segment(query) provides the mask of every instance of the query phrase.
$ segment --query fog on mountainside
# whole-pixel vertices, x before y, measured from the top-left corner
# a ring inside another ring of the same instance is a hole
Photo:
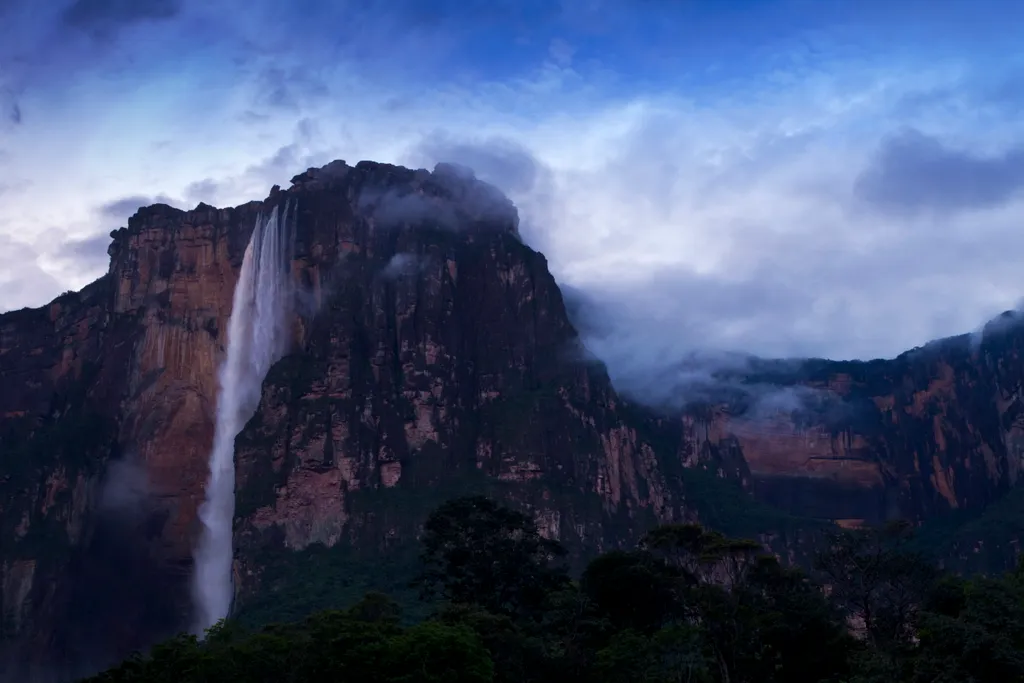
[[[667,282],[662,289],[655,283],[632,287],[629,279],[611,278],[597,286],[580,286],[559,282],[569,317],[580,334],[585,348],[584,361],[595,360],[604,363],[617,389],[634,400],[656,409],[674,411],[695,405],[724,404],[736,415],[758,423],[776,413],[821,413],[822,404],[833,405],[829,412],[857,412],[854,405],[839,406],[827,392],[799,384],[801,369],[810,356],[761,356],[727,341],[733,334],[729,326],[743,326],[742,318],[717,319],[706,303],[690,299],[679,301]],[[444,161],[470,168],[477,176],[507,193],[515,202],[519,212],[520,230],[528,244],[542,251],[555,239],[549,232],[560,223],[552,171],[526,149],[512,141],[498,138],[473,142],[460,142],[441,137],[423,143],[410,157],[428,163]],[[758,315],[751,305],[727,299],[731,296],[746,296],[742,293],[696,291],[699,296],[707,295],[724,306],[742,306],[754,316]],[[976,344],[993,326],[1015,318],[1012,311],[980,324],[971,337]],[[782,320],[777,335],[800,347],[795,320]],[[922,349],[955,342],[951,339],[923,340]],[[699,305],[701,313],[681,315],[682,308]],[[756,376],[765,377],[767,362],[772,377],[757,381]]]

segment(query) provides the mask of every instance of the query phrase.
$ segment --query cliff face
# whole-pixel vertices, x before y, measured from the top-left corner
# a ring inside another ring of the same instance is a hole
[[[102,665],[184,625],[190,609],[187,586],[213,432],[214,410],[234,285],[257,215],[292,198],[298,204],[292,272],[298,291],[292,352],[270,369],[256,413],[236,442],[238,485],[235,527],[237,604],[247,610],[269,595],[309,595],[305,581],[322,578],[320,559],[351,551],[371,558],[410,545],[427,511],[453,494],[486,491],[534,511],[544,531],[578,552],[631,543],[653,523],[696,518],[734,533],[757,534],[788,553],[801,538],[795,517],[875,521],[897,514],[925,520],[946,511],[980,509],[1009,490],[1018,477],[1021,449],[1019,331],[1000,331],[974,351],[965,344],[873,363],[759,366],[751,382],[816,389],[808,407],[753,418],[731,406],[704,406],[673,417],[640,409],[616,395],[602,367],[587,362],[544,257],[520,242],[514,206],[492,189],[444,165],[431,173],[363,162],[354,167],[337,162],[295,177],[289,190],[274,189],[265,201],[223,210],[201,205],[189,213],[160,205],[142,209],[113,237],[108,275],[79,293],[65,295],[47,307],[0,315],[0,573],[4,675],[29,671],[39,681]]]
[[[288,194],[298,201],[296,275],[311,288],[313,307],[299,326],[296,351],[270,371],[259,410],[238,440],[237,585],[243,597],[258,592],[264,557],[319,545],[329,548],[339,544],[378,549],[413,539],[428,510],[452,494],[488,488],[535,511],[546,533],[576,547],[628,543],[652,523],[682,517],[682,489],[627,419],[602,369],[574,361],[582,352],[544,258],[521,242],[515,229],[515,217],[505,200],[489,199],[459,218],[457,231],[433,219],[434,210],[394,217],[393,195],[352,202],[352,195],[368,197],[362,183],[395,187],[424,203],[453,179],[440,170],[432,177],[402,169],[374,169],[389,179],[362,178],[358,167],[341,178],[301,177]]]
[[[340,162],[296,177],[289,191],[274,190],[266,201],[223,211],[202,205],[190,213],[159,205],[143,209],[113,234],[110,272],[81,293],[67,295],[44,308],[0,316],[0,412],[2,422],[2,611],[5,661],[37,666],[35,676],[67,676],[69,664],[100,665],[187,623],[187,583],[213,432],[214,410],[234,283],[257,215],[292,197],[298,201],[294,269],[298,293],[293,352],[270,371],[260,409],[238,441],[238,590],[251,596],[260,589],[258,556],[368,538],[413,540],[419,517],[397,514],[373,493],[475,490],[479,481],[500,483],[503,495],[535,507],[550,535],[598,544],[629,542],[656,520],[678,519],[684,512],[681,488],[622,414],[603,369],[574,362],[580,348],[544,259],[519,241],[515,208],[492,189],[445,166],[432,173],[367,163],[351,168]]]
[[[223,211],[202,206],[187,214],[163,205],[143,209],[113,236],[109,274],[77,294],[64,295],[45,308],[12,312],[0,317],[0,451],[3,461],[0,495],[3,643],[5,662],[32,660],[37,678],[67,676],[66,664],[95,665],[177,628],[188,601],[183,600],[197,502],[203,485],[221,343],[217,337],[228,317],[235,274],[259,205]]]
[[[724,405],[713,408],[713,431],[720,443],[733,443],[749,470],[748,488],[762,500],[797,515],[836,520],[845,525],[875,524],[898,517],[921,522],[957,511],[961,519],[982,510],[1009,492],[1020,480],[1024,451],[1024,405],[1022,401],[1024,330],[1014,314],[992,322],[982,336],[950,338],[886,361],[852,362],[805,361],[799,365],[757,362],[744,380],[750,385],[799,388],[800,404],[752,419]]]

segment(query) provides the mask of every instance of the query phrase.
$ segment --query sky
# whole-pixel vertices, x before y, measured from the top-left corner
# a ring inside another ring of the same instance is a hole
[[[524,240],[545,254],[560,285],[587,302],[613,332],[593,341],[594,351],[607,359],[664,361],[692,349],[838,358],[888,357],[937,337],[971,331],[1024,297],[1024,2],[984,0],[336,0],[0,0],[0,311],[44,304],[63,291],[79,288],[106,271],[108,235],[141,205],[161,200],[187,209],[201,201],[224,207],[259,198],[311,165],[366,159],[429,168],[439,161],[461,162],[504,190],[519,206]]]

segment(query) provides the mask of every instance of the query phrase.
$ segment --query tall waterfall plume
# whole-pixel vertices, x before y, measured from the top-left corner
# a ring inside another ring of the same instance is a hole
[[[214,442],[209,461],[209,474],[204,501],[199,511],[202,529],[194,555],[193,595],[195,610],[194,632],[200,634],[229,614],[233,597],[232,566],[233,557],[232,530],[235,502],[234,442],[236,437],[258,407],[262,384],[271,366],[287,352],[293,292],[290,270],[292,236],[289,228],[294,221],[290,200],[283,209],[276,207],[267,215],[259,216],[245,253],[234,295],[228,329],[227,352],[219,373],[220,393],[217,402]]]

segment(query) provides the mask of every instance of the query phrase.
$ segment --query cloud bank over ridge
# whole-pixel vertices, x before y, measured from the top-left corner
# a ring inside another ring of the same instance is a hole
[[[1024,97],[1024,62],[1011,59],[1023,10],[1007,3],[950,1],[939,9],[911,0],[846,9],[798,0],[727,4],[564,0],[559,2],[334,3],[316,0],[285,7],[275,2],[76,0],[41,12],[26,0],[5,0],[0,12],[0,109],[0,174],[8,188],[0,196],[0,309],[38,304],[103,272],[106,233],[122,224],[136,199],[224,205],[249,201],[304,169],[337,158],[368,159],[428,167],[441,160],[465,164],[507,193],[519,207],[523,238],[546,255],[559,282],[585,292],[609,334],[593,341],[595,353],[633,363],[707,349],[781,356],[875,357],[891,355],[939,336],[967,331],[1019,301],[1024,287],[1016,256],[1024,247],[1024,123],[1016,116]]]

